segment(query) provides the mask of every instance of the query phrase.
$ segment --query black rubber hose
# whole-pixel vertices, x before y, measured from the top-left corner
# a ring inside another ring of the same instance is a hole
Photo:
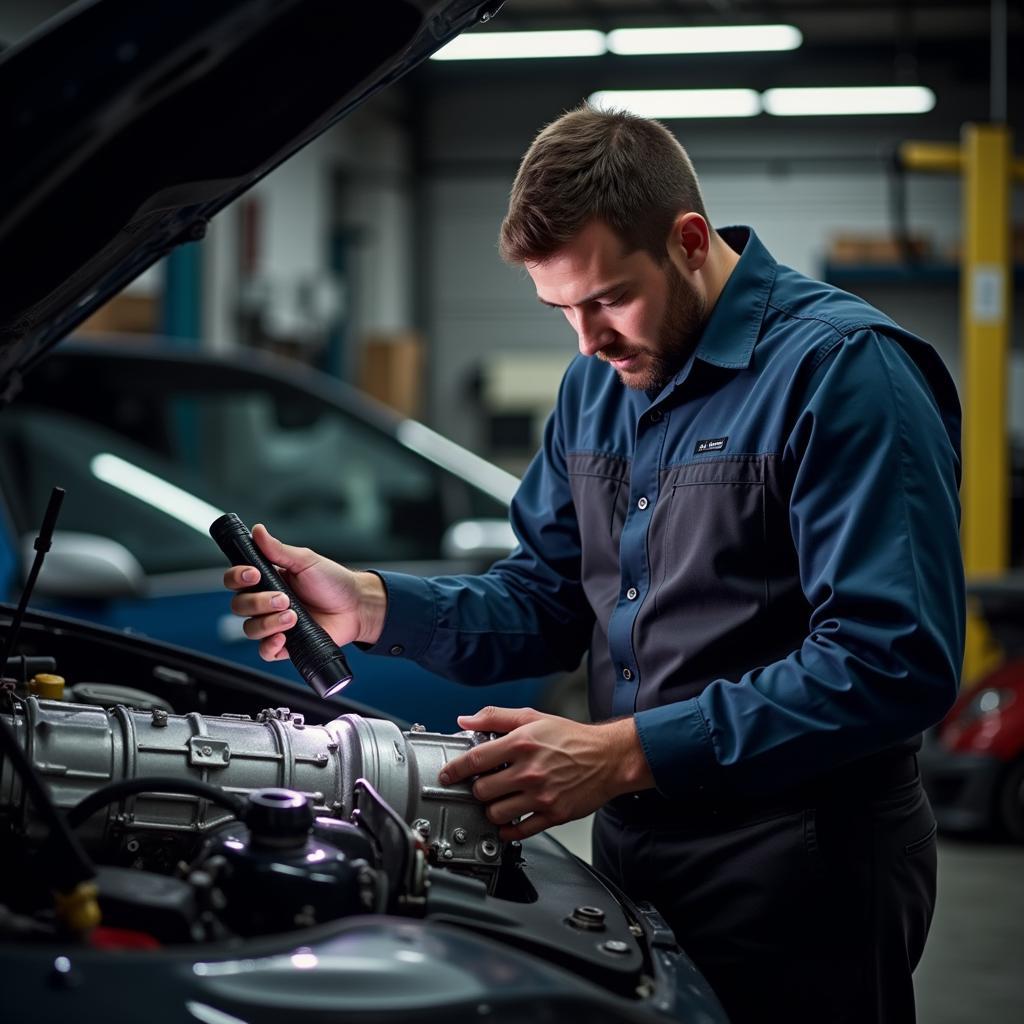
[[[23,619],[45,556],[52,546],[52,537],[65,493],[61,487],[53,487],[40,532],[34,542],[36,554],[25,585],[22,590],[20,601],[9,628],[0,664],[5,665],[8,659],[14,652]]]
[[[140,793],[168,792],[198,796],[230,811],[237,817],[241,817],[245,807],[245,800],[226,793],[217,787],[197,780],[158,776],[152,776],[120,780],[104,785],[85,798],[67,812],[66,819],[71,828],[76,828],[97,811],[122,797],[136,795]]]
[[[78,840],[60,814],[45,784],[18,740],[14,730],[0,717],[0,753],[5,753],[15,772],[20,776],[26,792],[50,830],[50,848],[53,852],[52,861],[45,866],[50,874],[52,887],[61,893],[69,893],[83,882],[95,877],[95,869]],[[9,626],[0,664],[5,667],[14,653],[22,620],[44,558],[52,543],[52,536],[65,492],[62,488],[53,487],[41,530],[34,543],[36,555],[16,612]]]

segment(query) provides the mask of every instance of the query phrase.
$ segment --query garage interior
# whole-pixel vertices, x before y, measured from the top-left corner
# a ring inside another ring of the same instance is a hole
[[[963,685],[971,688],[998,664],[1023,655],[1024,585],[1024,163],[1022,144],[1024,3],[1014,0],[509,0],[493,19],[469,35],[588,30],[600,40],[590,56],[430,60],[288,161],[211,222],[207,236],[151,268],[80,328],[82,337],[170,337],[182,348],[224,353],[263,349],[324,370],[509,471],[521,474],[536,447],[575,343],[561,318],[538,305],[529,277],[499,260],[495,241],[519,159],[539,127],[601,90],[744,90],[754,107],[727,118],[710,102],[683,116],[661,115],[693,158],[715,226],[749,223],[780,262],[862,296],[935,346],[957,382],[965,409],[964,548],[968,579],[1020,595],[1015,628],[1001,633],[985,623],[982,596],[973,605]],[[938,909],[915,983],[920,1024],[1019,1021],[1024,1007],[1024,845],[986,833],[940,836]],[[752,25],[793,25],[801,38],[793,50],[630,55],[608,50],[607,35],[617,29]],[[771,112],[771,91],[831,87],[925,87],[921,112],[791,116]],[[54,0],[6,0],[0,7],[0,44],[11,46],[66,5]],[[555,832],[576,854],[590,857],[587,821],[561,826]],[[993,300],[962,289],[979,270],[1005,274]]]

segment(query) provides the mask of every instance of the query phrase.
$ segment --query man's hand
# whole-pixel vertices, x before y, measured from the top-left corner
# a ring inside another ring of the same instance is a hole
[[[357,641],[373,643],[380,637],[386,609],[386,592],[380,577],[368,572],[357,573],[308,549],[287,545],[274,538],[261,523],[252,528],[253,540],[268,560],[280,569],[281,575],[309,613],[339,645]],[[278,591],[237,593],[231,603],[232,612],[247,619],[242,628],[249,639],[260,640],[259,654],[266,661],[287,659],[285,631],[293,627],[297,620],[285,595]],[[259,583],[259,572],[250,566],[235,566],[224,573],[224,585],[230,590],[239,591]]]
[[[471,716],[459,716],[458,723],[462,729],[486,732],[500,732],[506,735],[478,746],[445,765],[438,780],[445,786],[479,774],[473,786],[474,795],[487,805],[487,818],[500,827],[501,840],[523,839],[552,826],[588,815],[614,796],[654,787],[653,777],[642,750],[632,717],[590,726],[532,710],[488,707]],[[528,814],[528,818],[514,825],[512,820]]]

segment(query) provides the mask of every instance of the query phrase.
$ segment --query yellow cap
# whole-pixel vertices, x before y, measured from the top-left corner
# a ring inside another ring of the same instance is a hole
[[[101,915],[98,900],[98,888],[95,883],[87,881],[78,884],[70,893],[54,892],[55,910],[58,917],[70,930],[80,933],[88,931],[100,923]]]
[[[29,683],[29,691],[42,699],[62,701],[64,696],[65,681],[64,677],[58,675],[46,673],[37,673]]]

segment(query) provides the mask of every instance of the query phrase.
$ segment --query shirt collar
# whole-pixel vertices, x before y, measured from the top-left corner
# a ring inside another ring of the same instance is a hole
[[[759,334],[767,303],[776,275],[777,263],[750,227],[733,226],[717,230],[720,236],[740,257],[719,297],[702,333],[694,355],[707,363],[726,368],[747,368]]]

